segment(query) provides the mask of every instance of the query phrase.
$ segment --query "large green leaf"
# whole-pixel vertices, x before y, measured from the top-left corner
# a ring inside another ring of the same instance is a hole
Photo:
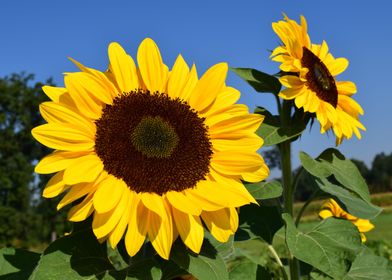
[[[328,193],[336,197],[345,207],[348,212],[357,217],[365,218],[366,219],[370,219],[376,217],[380,213],[381,209],[374,205],[369,202],[362,199],[354,193],[353,193],[342,187],[331,183],[326,179],[316,179],[317,184],[323,191]]]
[[[229,68],[234,72],[240,77],[244,80],[250,85],[258,92],[268,92],[276,94],[280,92],[281,88],[281,84],[277,78],[273,76],[257,70],[249,68]]]
[[[61,238],[53,242],[44,252],[39,262],[30,279],[35,280],[54,279],[58,280],[75,279],[125,279],[125,272],[119,272],[115,271],[106,254],[106,244],[99,244],[91,230],[85,229]]]
[[[248,279],[263,280],[267,280],[272,279],[270,273],[263,267],[249,260],[244,258],[234,264],[230,270],[229,275],[229,279],[232,280],[241,280]]]
[[[175,263],[181,268],[188,272],[200,280],[224,280],[228,279],[228,272],[225,263],[223,259],[216,249],[211,244],[207,239],[205,239],[200,253],[197,255],[188,250],[180,240],[177,240],[174,244],[171,252],[170,259]]]
[[[252,196],[257,200],[263,200],[275,198],[282,196],[283,188],[280,182],[276,181],[270,181],[268,182],[250,183],[246,183],[244,184],[247,189]]]
[[[286,223],[286,239],[287,245],[290,251],[296,258],[313,266],[324,273],[334,278],[340,279],[345,275],[349,268],[349,263],[354,260],[355,256],[361,249],[361,241],[356,227],[349,221],[330,218],[323,220],[310,231],[306,233],[298,231],[294,224],[291,216],[287,214],[283,214],[283,218]]]
[[[320,154],[316,159],[312,159],[310,156],[303,152],[300,152],[300,159],[303,166],[310,174],[321,179],[318,183],[322,190],[333,195],[342,202],[349,213],[361,218],[367,219],[371,219],[377,216],[382,210],[381,208],[376,206],[371,203],[368,187],[355,164],[349,160],[346,159],[337,149],[329,148]],[[341,186],[334,185],[328,180],[333,175],[334,178]]]
[[[2,248],[0,251],[0,279],[5,280],[21,280],[28,279],[33,271],[39,260],[40,254],[23,250],[11,248]]]
[[[270,146],[278,144],[297,137],[301,134],[306,127],[305,123],[303,121],[299,120],[287,126],[283,127],[278,116],[275,116],[265,109],[260,107],[256,107],[255,113],[260,114],[265,116],[264,120],[256,132],[258,135],[264,139],[264,146]]]
[[[364,246],[364,247],[360,253],[355,259],[351,266],[349,271],[343,279],[344,280],[375,280],[373,279],[382,280],[388,280],[392,279],[392,263],[385,258],[372,254],[372,252]]]
[[[274,236],[277,231],[283,226],[283,222],[281,218],[281,214],[277,207],[249,204],[251,205],[246,205],[240,208],[239,219],[240,217],[239,227],[235,235],[235,239],[240,241],[244,240],[257,238],[261,238],[265,241],[271,244]]]

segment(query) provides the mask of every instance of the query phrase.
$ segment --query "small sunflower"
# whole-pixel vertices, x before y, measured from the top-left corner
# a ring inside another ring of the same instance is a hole
[[[225,84],[228,67],[226,63],[220,63],[213,66],[199,79],[194,64],[190,69],[180,54],[170,72],[163,62],[158,47],[149,37],[140,44],[137,54],[138,68],[133,60],[118,43],[111,43],[108,49],[109,69],[105,72],[86,67],[73,60],[83,72],[65,74],[65,88],[44,86],[43,90],[52,101],[40,104],[40,112],[48,123],[34,128],[31,133],[40,143],[55,150],[36,165],[35,172],[43,174],[56,173],[49,181],[43,192],[44,197],[51,198],[67,192],[58,205],[58,209],[75,201],[80,202],[68,212],[68,219],[75,222],[84,220],[93,213],[93,232],[100,241],[107,240],[113,248],[124,238],[127,251],[130,256],[135,255],[148,237],[158,254],[168,260],[173,241],[179,236],[192,251],[199,254],[204,236],[203,222],[218,241],[225,242],[238,228],[238,216],[236,208],[255,201],[240,181],[256,182],[265,179],[270,173],[263,159],[257,152],[264,142],[254,133],[264,118],[258,114],[249,114],[247,106],[235,103],[240,97],[239,91]]]
[[[363,234],[373,229],[375,227],[374,226],[369,220],[363,219],[358,218],[350,214],[345,211],[339,206],[335,200],[331,199],[328,200],[328,201],[323,204],[320,213],[319,211],[319,216],[323,219],[325,219],[329,217],[333,217],[342,218],[347,220],[351,222],[357,227],[359,232],[360,232],[362,242],[366,242],[366,236]]]
[[[297,108],[303,108],[304,112],[314,113],[321,126],[321,133],[324,133],[331,128],[336,136],[336,145],[340,144],[344,138],[349,139],[354,133],[360,140],[361,136],[359,129],[365,130],[365,128],[359,121],[359,116],[364,113],[360,105],[351,97],[356,91],[356,87],[354,83],[350,81],[337,81],[336,76],[342,73],[348,67],[348,60],[344,58],[334,58],[329,51],[327,43],[324,40],[321,45],[311,43],[307,30],[307,24],[305,18],[301,15],[301,25],[285,16],[285,20],[272,24],[272,28],[282,41],[283,45],[274,49],[271,56],[272,60],[276,61],[281,63],[280,68],[284,75],[279,80],[286,88],[279,95],[282,99],[293,100]]]

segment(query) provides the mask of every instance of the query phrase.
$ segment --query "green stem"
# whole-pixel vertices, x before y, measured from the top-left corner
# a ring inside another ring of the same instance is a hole
[[[282,178],[284,189],[283,198],[284,196],[284,208],[285,212],[293,216],[293,199],[294,185],[292,182],[291,152],[291,144],[290,140],[289,140],[280,144],[281,165],[282,169]],[[281,113],[281,124],[284,128],[290,125],[291,113],[291,102],[284,100]],[[289,253],[289,257],[290,277],[291,280],[299,280],[299,263],[291,253]]]
[[[268,245],[268,248],[271,253],[275,259],[279,266],[282,272],[283,278],[286,280],[288,280],[288,277],[285,270],[284,266],[279,257],[276,251],[272,245]]]

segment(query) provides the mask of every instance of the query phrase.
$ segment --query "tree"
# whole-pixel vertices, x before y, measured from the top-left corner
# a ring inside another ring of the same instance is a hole
[[[38,160],[50,152],[47,148],[35,141],[31,135],[31,129],[44,122],[39,112],[39,104],[48,99],[41,89],[43,84],[39,82],[34,82],[34,75],[20,74],[13,74],[0,79],[0,244],[9,244],[16,240],[24,240],[24,246],[34,239],[48,239],[50,235],[42,236],[46,231],[43,227],[51,227],[48,223],[56,214],[54,202],[46,203],[45,208],[37,213],[38,206],[43,203],[40,197],[43,186],[47,183],[48,176],[39,176],[34,173],[34,167]],[[50,79],[45,84],[52,84]],[[33,205],[34,199],[37,205]]]

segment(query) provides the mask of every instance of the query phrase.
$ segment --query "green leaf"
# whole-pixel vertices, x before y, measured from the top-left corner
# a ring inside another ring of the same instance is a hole
[[[334,196],[342,203],[343,203],[348,213],[360,218],[370,219],[375,217],[381,212],[380,208],[374,205],[369,202],[362,199],[354,193],[353,193],[342,187],[331,183],[326,179],[317,179],[316,181],[319,187],[325,192],[330,194]]]
[[[302,151],[299,152],[299,157],[303,167],[306,170],[312,175],[316,177],[322,178],[326,178],[330,176],[332,173],[325,164],[319,161],[314,159],[311,157],[306,153]]]
[[[225,260],[228,259],[233,256],[234,252],[234,236],[231,236],[228,241],[223,243],[216,240],[209,232],[205,231],[205,237],[209,242],[217,251],[220,256]]]
[[[130,268],[123,270],[127,273],[127,277],[124,279],[131,280],[138,280],[142,279],[155,280],[160,280],[162,276],[162,272],[158,264],[155,260],[151,259],[145,259],[141,260],[131,264]]]
[[[334,278],[340,279],[345,275],[348,270],[350,261],[352,261],[361,248],[361,241],[356,227],[349,221],[330,218],[323,220],[310,231],[306,233],[298,231],[294,224],[291,216],[287,214],[283,214],[283,218],[286,223],[286,239],[287,245],[290,251],[296,258],[313,266],[324,273]]]
[[[299,136],[303,131],[307,127],[303,121],[298,121],[293,123],[286,127],[282,127],[278,116],[275,116],[265,109],[260,107],[256,107],[255,113],[260,114],[265,116],[264,120],[256,132],[259,136],[263,138],[264,142],[263,146],[270,146],[278,144],[294,138]]]
[[[203,280],[203,279],[214,280],[223,280],[228,279],[228,272],[225,263],[223,259],[218,252],[211,244],[207,239],[205,239],[200,253],[198,255],[188,250],[180,240],[177,240],[173,245],[170,257],[170,259],[175,263],[181,268],[187,271],[198,279]]]
[[[246,183],[244,184],[247,189],[252,196],[257,200],[263,200],[275,198],[282,196],[283,188],[280,182],[276,181],[270,181],[268,182],[250,183]]]
[[[360,253],[355,259],[351,266],[350,270],[343,279],[346,280],[371,280],[375,279],[380,280],[387,280],[392,279],[392,264],[388,259],[372,254],[372,252],[364,246]]]
[[[370,201],[370,196],[367,184],[361,175],[355,164],[349,160],[346,160],[343,154],[342,154],[336,149],[331,148],[326,150],[319,156],[319,160],[324,163],[324,165],[335,177],[337,181],[350,190],[354,192],[360,196],[364,200]]]
[[[60,238],[52,243],[48,247],[44,252],[32,276],[30,280],[51,279],[61,280],[72,279],[125,279],[125,273],[115,271],[106,254],[106,244],[99,244],[91,230],[85,229]]]
[[[270,259],[268,246],[269,244],[262,240],[258,238],[259,239],[251,239],[244,241],[236,241],[234,245],[235,245],[236,250],[237,254],[239,254],[246,257],[253,262],[264,267],[266,266]]]
[[[250,85],[258,92],[268,92],[276,94],[280,92],[281,88],[281,84],[277,78],[273,76],[257,70],[249,68],[229,68]]]
[[[261,238],[265,241],[271,244],[274,236],[277,231],[283,226],[283,222],[281,218],[280,213],[277,207],[261,206],[250,204],[251,205],[246,205],[240,208],[239,217],[239,227],[237,231],[235,236],[235,240],[244,240],[257,238]]]
[[[320,154],[320,155],[317,159],[313,159],[304,152],[300,152],[300,157],[303,167],[312,175],[321,179],[322,184],[318,183],[322,190],[333,195],[342,202],[349,213],[360,218],[367,219],[371,219],[377,216],[382,210],[381,208],[372,204],[370,198],[368,187],[365,181],[354,163],[346,159],[337,149],[329,148]],[[326,179],[333,175],[337,182],[341,184],[342,187],[332,184]]]
[[[23,250],[11,248],[2,248],[0,251],[0,279],[13,280],[19,280],[28,279],[33,271],[38,262],[40,258],[40,254]]]
[[[267,280],[272,279],[270,273],[263,267],[253,262],[248,259],[242,259],[242,260],[234,264],[231,269],[229,273],[229,279],[232,280],[257,279],[255,280]]]

